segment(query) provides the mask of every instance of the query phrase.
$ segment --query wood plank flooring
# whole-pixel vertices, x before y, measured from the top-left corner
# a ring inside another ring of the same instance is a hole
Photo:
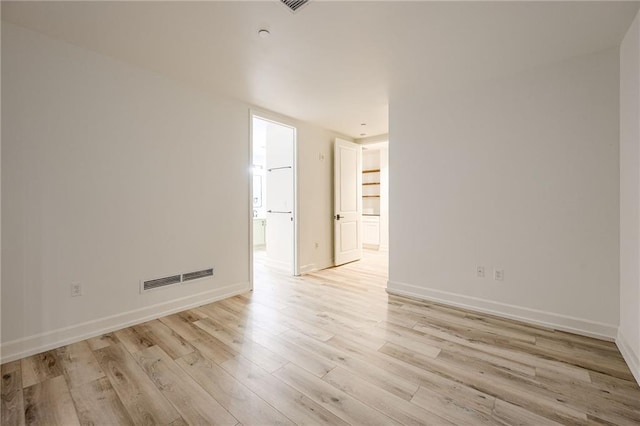
[[[255,291],[2,365],[2,425],[142,424],[147,425],[221,424],[228,425],[426,425],[552,425],[640,424],[640,391],[615,344],[430,303],[389,295],[385,291],[387,260],[385,252],[366,251],[364,260],[296,278],[269,266],[263,255],[256,254]]]

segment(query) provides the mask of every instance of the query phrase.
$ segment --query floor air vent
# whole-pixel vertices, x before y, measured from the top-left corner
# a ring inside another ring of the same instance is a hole
[[[303,6],[308,3],[309,0],[281,0],[281,2],[291,10],[295,12]]]
[[[175,275],[173,276],[166,277],[145,281],[143,282],[142,289],[143,292],[152,290],[171,285],[178,284],[181,282],[181,275]]]
[[[213,276],[213,272],[214,272],[213,268],[202,270],[183,274],[182,277],[183,282],[199,279],[208,277]]]

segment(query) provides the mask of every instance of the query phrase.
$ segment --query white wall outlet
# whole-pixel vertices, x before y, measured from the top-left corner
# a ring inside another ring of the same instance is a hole
[[[478,278],[484,278],[485,276],[485,270],[484,266],[477,266],[476,270],[476,274]]]
[[[504,279],[504,270],[502,269],[495,269],[494,272],[494,280],[499,281],[503,281]]]
[[[71,297],[75,297],[83,295],[82,294],[82,287],[80,283],[75,283],[71,284]]]
[[[319,243],[317,242],[315,242],[315,247],[316,249],[319,248]]]

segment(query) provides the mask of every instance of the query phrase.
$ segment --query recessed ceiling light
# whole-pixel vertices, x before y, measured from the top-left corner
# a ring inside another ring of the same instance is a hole
[[[366,136],[366,133],[361,133],[360,136]]]
[[[258,35],[262,38],[266,38],[270,36],[270,34],[269,30],[265,29],[261,29],[258,31]]]

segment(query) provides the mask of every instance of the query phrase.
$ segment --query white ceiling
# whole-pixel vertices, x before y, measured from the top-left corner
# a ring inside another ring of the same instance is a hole
[[[264,1],[212,2],[2,2],[2,19],[104,54],[150,69],[203,90],[226,95],[356,137],[363,132],[369,136],[388,132],[388,101],[398,92],[420,85],[428,90],[441,90],[502,75],[619,45],[639,6],[638,2],[439,2],[358,1],[352,2],[313,0],[294,15],[277,0]],[[267,28],[272,35],[264,40],[256,34],[259,28]]]

